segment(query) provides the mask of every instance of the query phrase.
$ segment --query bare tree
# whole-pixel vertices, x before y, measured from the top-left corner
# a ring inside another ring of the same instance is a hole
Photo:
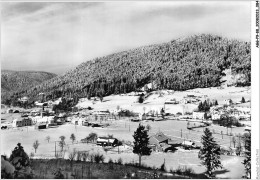
[[[234,135],[232,138],[232,142],[234,146],[234,149],[236,147],[236,143],[237,141]]]
[[[35,149],[35,154],[40,144],[37,139],[33,144],[33,148]]]
[[[151,125],[149,124],[147,124],[146,128],[149,132],[151,129]]]
[[[74,159],[75,159],[77,152],[74,148],[73,151],[69,153],[69,158],[71,166],[72,167]]]
[[[60,136],[61,141],[59,141],[59,145],[61,148],[61,150],[62,152],[65,145],[65,136]]]
[[[97,138],[97,134],[95,133],[90,133],[88,137],[87,138],[88,143],[90,141],[91,142],[95,142]]]
[[[74,134],[72,133],[70,137],[70,138],[72,141],[73,144],[76,138]]]
[[[82,157],[82,152],[78,151],[77,152],[77,161],[81,161]]]
[[[49,134],[46,138],[46,139],[48,142],[49,144],[50,138]]]
[[[87,151],[83,152],[82,153],[82,157],[83,161],[87,161],[87,160],[89,156],[89,152]]]

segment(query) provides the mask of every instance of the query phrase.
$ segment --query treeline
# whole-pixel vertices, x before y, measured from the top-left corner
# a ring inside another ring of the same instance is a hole
[[[210,110],[210,107],[215,106],[219,105],[218,104],[218,101],[216,100],[212,102],[211,103],[208,99],[206,102],[206,100],[203,102],[201,101],[198,106],[198,111],[201,112],[201,111],[206,112]]]
[[[30,97],[35,97],[41,92],[45,93],[47,99],[52,99],[63,96],[76,98],[98,96],[103,97],[111,94],[128,93],[126,92],[136,91],[148,83],[152,83],[152,89],[156,90],[161,89],[169,89],[181,91],[189,89],[198,88],[213,87],[218,86],[222,83],[221,79],[224,75],[223,70],[230,68],[233,75],[239,74],[243,74],[244,79],[236,84],[238,86],[247,86],[251,85],[251,57],[250,42],[243,42],[235,40],[231,40],[217,36],[206,34],[197,36],[193,36],[180,40],[175,40],[168,43],[143,47],[109,55],[107,56],[84,62],[74,69],[61,76],[55,77],[31,88],[20,92],[11,97],[26,95]]]

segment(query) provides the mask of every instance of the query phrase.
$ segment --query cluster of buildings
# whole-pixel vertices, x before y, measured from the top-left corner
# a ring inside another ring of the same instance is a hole
[[[243,120],[247,121],[251,120],[251,108],[247,107],[231,106],[226,106],[228,107],[222,106],[213,106],[215,107],[211,107],[210,110],[211,118],[213,121],[220,120],[222,115],[228,114],[230,117],[234,117],[237,120]]]
[[[67,118],[67,121],[70,122],[75,125],[88,126],[89,126],[94,123],[89,123],[92,122],[100,122],[107,121],[113,119],[113,118],[110,112],[108,111],[95,111],[92,113],[84,113],[79,114],[79,113]]]
[[[199,99],[203,97],[201,96],[197,96],[190,94],[186,95],[180,102],[180,103],[185,104],[199,104],[200,101],[201,103],[201,99]],[[203,96],[204,98],[208,96]]]
[[[50,127],[57,127],[57,125],[59,125],[63,124],[66,120],[66,115],[64,114],[60,114],[57,116],[54,115],[54,112],[42,111],[32,110],[34,111],[28,112],[23,112],[23,114],[21,114],[21,117],[14,119],[11,124],[13,128],[18,127],[30,126],[34,125],[36,127],[34,128],[42,129]]]

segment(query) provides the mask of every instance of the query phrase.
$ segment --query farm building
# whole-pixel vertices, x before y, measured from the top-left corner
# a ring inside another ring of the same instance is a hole
[[[97,145],[106,146],[116,146],[118,143],[118,139],[114,138],[104,137],[99,137],[97,140]]]
[[[163,151],[167,148],[169,147],[168,143],[170,139],[170,138],[165,135],[161,132],[158,132],[158,133],[154,135],[149,138],[149,145],[152,149],[152,150],[157,152],[159,151]]]
[[[193,112],[193,119],[198,119],[203,120],[207,119],[207,114],[204,112]]]

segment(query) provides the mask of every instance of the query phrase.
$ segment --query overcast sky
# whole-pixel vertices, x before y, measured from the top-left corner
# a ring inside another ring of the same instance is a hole
[[[85,61],[113,53],[145,45],[167,42],[180,37],[190,36],[194,34],[209,33],[220,35],[230,38],[235,38],[241,40],[250,41],[250,1],[238,2],[233,1],[227,2],[222,1],[214,2],[188,2],[168,1],[164,2],[144,1],[142,2],[84,2],[72,3],[30,2],[22,3],[14,2],[2,3],[1,10],[2,14],[1,27],[1,69],[22,70],[37,70],[51,72],[61,74]]]

